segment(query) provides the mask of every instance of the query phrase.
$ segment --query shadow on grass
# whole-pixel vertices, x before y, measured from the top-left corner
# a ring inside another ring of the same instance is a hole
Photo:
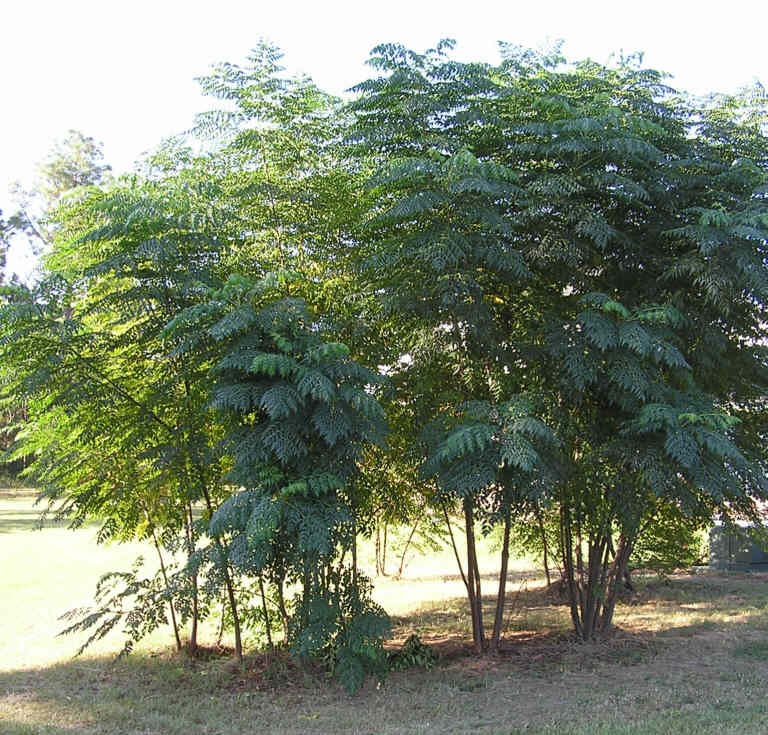
[[[23,734],[32,733],[133,733],[166,732],[165,728],[141,723],[143,719],[157,720],[163,710],[172,710],[182,699],[187,707],[190,702],[209,700],[212,683],[193,671],[180,658],[168,653],[155,658],[143,655],[133,655],[130,660],[117,662],[111,657],[72,660],[40,669],[0,672],[0,731]],[[13,714],[24,711],[25,721],[14,722]],[[158,708],[161,698],[165,704]]]
[[[168,651],[133,654],[126,662],[105,658],[77,659],[48,667],[0,673],[0,731],[19,734],[73,732],[126,735],[252,732],[256,720],[262,732],[380,732],[360,729],[361,715],[380,725],[367,708],[378,708],[404,724],[386,731],[404,733],[436,702],[445,710],[444,731],[448,733],[468,732],[486,708],[498,708],[496,724],[482,732],[508,732],[509,703],[531,708],[531,723],[552,725],[552,707],[567,709],[575,728],[557,732],[686,733],[685,723],[676,729],[593,729],[594,706],[604,706],[607,719],[620,707],[636,707],[639,722],[651,722],[661,709],[687,717],[697,712],[681,712],[679,707],[703,708],[716,726],[732,698],[734,711],[759,703],[767,671],[768,632],[760,628],[768,613],[757,605],[745,609],[743,601],[765,585],[754,577],[674,577],[669,584],[642,583],[633,604],[622,603],[621,612],[630,614],[631,627],[595,642],[577,642],[571,633],[567,607],[542,588],[513,592],[507,610],[508,626],[499,656],[473,657],[469,640],[467,604],[461,596],[426,605],[419,611],[392,619],[398,640],[415,631],[441,655],[435,672],[415,670],[392,674],[381,691],[370,681],[358,697],[350,699],[321,676],[302,675],[301,669],[283,660],[259,670],[259,654],[251,656],[245,673],[226,658],[194,661]],[[672,612],[679,598],[704,601],[722,611],[743,616],[740,623],[728,622],[728,617],[676,625]],[[644,627],[643,604],[656,608],[658,602],[667,618],[662,632]],[[698,695],[711,679],[716,687],[731,687],[720,699],[702,702]],[[485,600],[488,626],[494,598]],[[540,695],[553,707],[539,703]],[[573,688],[580,693],[563,696]],[[638,667],[624,674],[623,667]]]
[[[462,578],[460,574],[456,573],[437,573],[433,574],[422,574],[411,576],[405,574],[400,578],[394,575],[389,575],[383,578],[395,582],[400,581],[410,583],[439,582],[461,582]],[[544,572],[533,569],[531,570],[516,570],[509,573],[508,578],[510,583],[541,581],[544,577]],[[498,584],[498,573],[494,572],[480,574],[481,582],[490,584],[495,588]]]
[[[50,516],[44,517],[41,510],[12,509],[8,510],[0,509],[0,533],[7,533],[43,530],[49,528],[68,528],[68,521],[64,520],[57,520]]]
[[[632,664],[646,661],[662,649],[678,645],[690,645],[695,637],[710,634],[737,637],[750,629],[754,632],[768,630],[768,575],[747,574],[679,575],[661,581],[656,575],[636,577],[637,590],[632,593],[626,592],[617,606],[616,614],[621,623],[608,635],[590,643],[580,642],[573,634],[568,603],[555,587],[511,590],[506,601],[501,656],[518,662],[526,667],[532,664],[551,669],[592,667],[602,663]],[[394,638],[399,643],[414,633],[437,650],[445,660],[458,660],[471,654],[471,624],[466,597],[454,597],[429,603],[406,615],[392,617]],[[495,596],[485,596],[483,605],[486,633],[490,633],[496,602]]]
[[[5,719],[2,721],[3,735],[72,735],[73,731],[72,727],[62,728],[51,724],[37,723],[33,724]],[[86,722],[81,724],[90,724]]]

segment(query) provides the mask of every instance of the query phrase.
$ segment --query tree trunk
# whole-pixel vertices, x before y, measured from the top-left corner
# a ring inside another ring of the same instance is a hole
[[[397,575],[398,580],[402,575],[404,568],[407,551],[414,535],[417,529],[420,519],[417,519],[412,528],[405,545],[402,553],[398,570]]]
[[[233,624],[235,639],[235,654],[240,664],[243,664],[243,653],[240,622],[236,599],[225,548],[218,538],[214,538],[214,543],[221,554],[223,571],[228,598],[233,617]],[[213,516],[213,508],[208,489],[202,481],[202,471],[200,471],[201,475],[201,483],[202,489],[209,515]]]
[[[197,639],[198,631],[199,610],[198,587],[198,577],[196,573],[192,576],[193,593],[192,610],[192,619],[189,644],[189,649],[192,656],[196,653],[198,645]],[[195,545],[192,506],[189,504],[185,513],[185,529],[187,540],[187,549],[188,559],[194,551]]]
[[[263,577],[260,573],[258,576],[258,580],[262,602],[262,610],[264,618],[268,645],[270,649],[274,649],[272,634],[267,605],[266,594],[263,581]]]
[[[353,533],[352,550],[352,554],[353,566],[352,570],[353,578],[353,586],[357,588],[358,565],[357,552],[357,533],[355,528]]]
[[[243,660],[243,650],[242,646],[240,622],[233,584],[229,572],[228,564],[225,559],[224,564],[224,574],[228,597],[233,616],[233,623],[235,638],[235,651],[238,661],[242,666]],[[224,550],[219,542],[219,546],[223,554]]]
[[[543,563],[548,589],[551,585],[551,579],[548,561],[548,546],[544,524],[540,508],[537,507],[535,513],[537,518],[543,546]]]
[[[447,510],[443,503],[442,507],[450,538],[452,547],[457,563],[461,578],[469,596],[469,584],[463,568],[453,532]]]
[[[479,576],[479,568],[477,562],[472,502],[471,498],[464,498],[465,529],[467,545],[468,592],[472,622],[474,648],[476,653],[481,654],[484,649],[484,632],[482,610],[482,603],[481,582]]]
[[[168,602],[177,651],[181,651],[182,645],[173,602],[170,593],[170,587],[166,569],[161,549],[154,527],[152,527],[152,536],[159,560],[160,566],[166,589],[169,595]]]
[[[381,572],[382,576],[387,576],[386,569],[387,546],[388,544],[388,523],[389,522],[385,521],[384,526],[383,540],[382,549],[382,555]]]
[[[281,576],[276,582],[278,600],[278,604],[281,616],[284,634],[284,639],[288,638],[289,621],[290,622],[285,603],[283,586],[284,584],[284,580]]]
[[[218,632],[217,639],[217,647],[221,647],[222,640],[224,631],[227,602],[223,600],[222,604],[221,617],[221,621]]]
[[[561,553],[562,551],[564,574],[568,593],[570,610],[572,621],[576,634],[583,638],[582,622],[580,616],[576,575],[574,567],[572,530],[570,509],[561,501],[560,515]]]
[[[611,628],[616,603],[618,598],[620,583],[625,577],[633,546],[632,540],[622,535],[619,540],[618,547],[607,578],[605,602],[600,623],[601,630],[606,631]]]
[[[504,531],[503,544],[501,554],[501,566],[494,624],[491,642],[491,650],[496,653],[499,649],[501,630],[503,622],[505,597],[509,554],[509,543],[511,520],[511,509],[507,507],[504,520]]]

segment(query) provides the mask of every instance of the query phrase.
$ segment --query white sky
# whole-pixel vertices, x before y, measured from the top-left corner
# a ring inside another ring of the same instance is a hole
[[[45,157],[53,142],[73,127],[103,142],[106,158],[116,172],[127,170],[142,152],[155,146],[162,138],[188,128],[195,113],[211,105],[199,96],[194,77],[204,75],[215,61],[240,61],[261,36],[283,48],[286,67],[311,74],[320,86],[336,94],[369,76],[364,63],[370,49],[380,42],[395,41],[421,51],[446,36],[457,39],[457,58],[495,61],[497,40],[535,47],[549,39],[563,39],[565,55],[571,60],[588,56],[604,62],[612,52],[645,51],[645,65],[673,73],[675,87],[693,92],[732,91],[757,79],[768,85],[768,56],[765,45],[768,16],[767,0],[732,0],[727,3],[698,0],[581,0],[473,0],[387,0],[375,3],[358,0],[207,0],[3,0],[0,10],[2,37],[0,44],[0,206],[6,214],[13,208],[6,191],[13,180],[30,183],[36,164]],[[10,270],[27,271],[30,262],[21,246],[15,246],[9,259]]]

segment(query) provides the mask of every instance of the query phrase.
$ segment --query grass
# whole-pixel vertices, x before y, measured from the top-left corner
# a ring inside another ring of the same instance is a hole
[[[56,638],[61,612],[90,601],[96,578],[107,570],[128,568],[137,554],[152,552],[140,544],[95,548],[93,527],[73,532],[53,523],[38,530],[30,492],[0,491],[0,557],[3,575],[0,608],[0,733],[12,735],[83,733],[87,735],[233,735],[243,733],[365,733],[389,735],[424,733],[561,733],[572,735],[758,734],[768,732],[768,706],[764,694],[768,673],[768,580],[765,575],[679,575],[666,582],[651,577],[640,579],[639,591],[617,608],[618,634],[600,643],[578,644],[569,635],[569,612],[562,599],[544,589],[539,573],[520,559],[510,575],[510,597],[503,655],[478,659],[466,655],[468,635],[463,589],[450,552],[410,562],[403,579],[377,579],[377,596],[392,613],[396,641],[416,632],[440,652],[440,663],[431,672],[413,671],[391,674],[382,684],[372,680],[353,698],[318,673],[301,669],[281,656],[252,655],[244,673],[220,656],[192,662],[168,649],[169,631],[159,631],[126,661],[113,661],[122,641],[116,634],[79,659],[70,658],[79,641]],[[485,570],[492,571],[493,561],[486,549]]]

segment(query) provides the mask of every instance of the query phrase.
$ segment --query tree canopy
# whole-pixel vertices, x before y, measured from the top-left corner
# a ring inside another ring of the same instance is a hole
[[[383,508],[401,521],[428,508],[435,518],[463,518],[467,557],[454,548],[467,591],[476,652],[500,647],[510,537],[555,541],[575,632],[586,640],[610,629],[617,597],[633,553],[655,534],[705,524],[714,516],[756,519],[767,494],[763,420],[768,375],[763,334],[768,287],[768,133],[764,90],[698,100],[678,93],[634,56],[606,65],[503,45],[500,65],[456,62],[448,40],[421,55],[393,43],[376,47],[369,62],[378,75],[359,84],[344,105],[305,78],[284,78],[277,49],[262,43],[243,66],[222,64],[200,82],[226,109],[199,116],[194,133],[207,144],[197,149],[180,138],[165,143],[131,176],[106,179],[91,138],[74,139],[70,166],[49,164],[50,247],[37,285],[6,287],[0,312],[0,375],[4,402],[26,400],[30,413],[15,452],[36,453],[30,472],[74,523],[97,517],[104,537],[153,537],[163,577],[142,599],[158,622],[167,608],[173,620],[197,622],[218,598],[227,600],[240,656],[242,623],[260,626],[270,646],[284,639],[298,656],[323,659],[351,690],[386,661],[381,645],[388,625],[356,563],[356,536],[371,532]],[[486,638],[475,537],[497,526],[503,529],[497,608],[489,644]],[[162,559],[181,547],[186,561],[169,571]],[[79,194],[59,199],[62,176]],[[97,610],[80,628],[103,619]]]

